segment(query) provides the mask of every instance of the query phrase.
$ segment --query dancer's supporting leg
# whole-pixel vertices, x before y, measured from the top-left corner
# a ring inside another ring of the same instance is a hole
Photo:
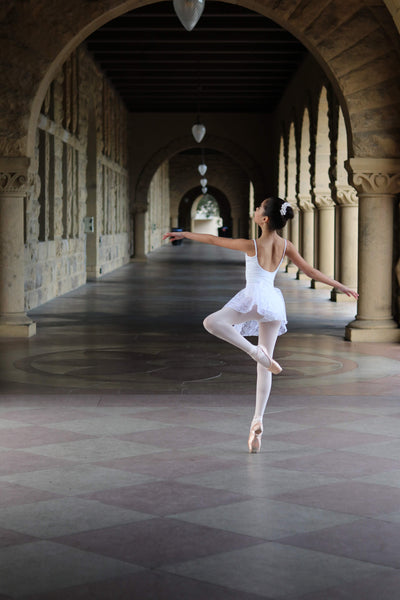
[[[229,307],[225,306],[220,310],[206,317],[203,323],[206,330],[217,337],[228,342],[249,354],[253,359],[266,368],[277,374],[282,370],[280,366],[268,356],[268,349],[261,343],[258,347],[252,344],[233,327],[234,324],[238,324],[253,320],[260,321],[262,317],[255,309],[247,313],[241,313]]]
[[[256,453],[260,452],[261,446],[261,441],[263,430],[263,418],[264,414],[270,394],[272,382],[272,375],[271,371],[258,364],[257,369],[256,403],[254,416],[251,423],[248,441],[248,448],[250,453]],[[269,355],[272,357],[280,325],[279,320],[266,323],[259,323],[259,341],[267,350]]]
[[[270,394],[272,382],[272,372],[266,369],[258,363],[257,370],[256,406],[253,421],[257,421],[262,422],[264,414]],[[280,326],[280,321],[272,321],[270,322],[259,323],[259,343],[265,347],[272,358],[275,346]]]

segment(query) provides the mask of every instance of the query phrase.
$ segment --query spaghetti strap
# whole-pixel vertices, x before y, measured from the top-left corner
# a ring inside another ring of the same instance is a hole
[[[287,241],[285,238],[284,243],[285,241],[284,248],[284,249],[282,257],[278,266],[277,268],[278,270],[281,265],[284,259],[286,251],[287,245]]]
[[[253,240],[255,248],[255,255],[257,258],[257,246],[256,241],[254,238]]]

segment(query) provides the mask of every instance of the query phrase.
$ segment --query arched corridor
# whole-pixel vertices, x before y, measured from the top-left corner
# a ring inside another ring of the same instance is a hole
[[[400,264],[399,226],[400,160],[400,0],[241,0],[235,3],[206,0],[203,16],[191,33],[181,27],[171,2],[128,0],[27,0],[0,4],[2,94],[0,115],[0,600],[274,600],[394,600],[400,588],[399,514]],[[162,233],[179,225],[190,226],[190,209],[202,187],[197,165],[207,163],[207,187],[234,236],[258,236],[252,213],[266,195],[277,194],[291,203],[297,217],[282,234],[296,243],[308,261],[359,291],[359,302],[349,302],[335,290],[320,287],[286,260],[276,279],[286,299],[289,332],[279,338],[275,354],[285,371],[275,378],[265,417],[262,453],[247,453],[247,435],[255,398],[255,363],[240,351],[207,334],[201,322],[243,286],[243,256],[184,240],[182,245],[162,244]],[[200,144],[192,137],[192,126],[201,119],[208,131]]]
[[[140,69],[147,61],[164,64],[180,53],[179,27],[168,28],[164,23],[174,23],[175,16],[169,3],[138,8],[135,1],[108,0],[100,6],[88,1],[66,14],[45,2],[33,16],[28,4],[3,10],[7,35],[2,47],[8,107],[0,127],[2,209],[2,282],[0,333],[6,336],[31,336],[36,328],[25,311],[84,283],[87,277],[99,277],[128,262],[131,254],[142,259],[157,246],[161,231],[176,218],[166,197],[171,191],[170,163],[176,154],[194,147],[188,131],[196,111],[207,119],[207,145],[237,161],[253,185],[256,203],[266,194],[285,188],[289,201],[299,209],[287,235],[312,255],[314,264],[359,286],[360,296],[356,319],[345,328],[347,340],[399,341],[398,282],[395,269],[399,259],[396,229],[399,159],[397,21],[397,11],[381,2],[379,10],[357,4],[343,17],[340,2],[329,0],[321,13],[316,4],[260,2],[256,7],[245,0],[239,6],[209,1],[210,13],[203,18],[215,33],[203,39],[200,26],[188,39],[188,57],[199,52],[199,42],[210,44],[204,54],[231,66],[254,53],[266,82],[250,70],[218,84],[208,71],[203,85],[186,79],[184,84]],[[231,31],[242,31],[246,18],[257,25],[257,39],[239,38],[240,52],[228,46],[229,58],[216,49],[225,37],[224,15],[237,24]],[[28,49],[41,46],[40,27],[31,27],[24,47],[17,43],[29,17],[51,24],[55,41],[42,49],[41,58]],[[234,235],[249,231],[249,187],[242,202],[239,228],[233,224]],[[163,27],[159,48],[150,45],[151,35]],[[95,173],[87,167],[91,147],[97,154]],[[286,152],[284,174],[277,165],[282,149]],[[354,256],[357,212],[360,239]],[[276,71],[274,52],[284,58]],[[308,152],[310,181],[304,163]],[[138,53],[146,57],[141,67],[137,60]],[[332,291],[334,302],[343,299]],[[309,126],[309,136],[301,129]]]

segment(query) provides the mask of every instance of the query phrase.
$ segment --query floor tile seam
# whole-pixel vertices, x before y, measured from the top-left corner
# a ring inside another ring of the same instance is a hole
[[[116,558],[110,555],[105,554],[101,554],[95,551],[87,550],[74,546],[59,542],[54,539],[50,538],[41,538],[37,541],[31,541],[19,546],[32,546],[33,544],[41,546],[46,545],[57,546],[61,549],[66,548],[80,552],[78,553],[83,553],[89,556],[94,556],[108,558],[125,566],[137,569],[137,572],[145,570],[145,567],[139,564],[125,561],[119,558]],[[102,581],[104,579],[94,579],[93,582]],[[2,549],[0,547],[0,554],[3,554]],[[56,588],[57,590],[64,588]],[[18,599],[21,596],[17,596]]]
[[[5,453],[10,452],[20,453],[22,455],[27,455],[33,457],[43,457],[46,459],[52,458],[50,455],[50,457],[46,454],[40,454],[36,452],[31,452],[31,448],[40,448],[43,446],[30,446],[32,447],[16,448],[10,447],[6,448],[4,447],[0,447],[0,451],[4,451]],[[70,466],[69,463],[71,463],[71,465],[80,464],[81,460],[79,459],[55,457],[54,460],[60,461],[64,461],[66,466]],[[81,462],[85,465],[86,463]]]
[[[144,520],[148,520],[161,517],[159,515],[151,513],[147,513],[136,509],[105,502],[96,498],[88,498],[87,496],[91,494],[85,494],[75,495],[59,494],[61,495],[52,494],[53,497],[48,498],[31,502],[21,503],[15,504],[11,507],[7,505],[3,506],[0,506],[0,516],[8,511],[23,509],[25,508],[32,511],[34,507],[41,506],[50,502],[75,499],[83,500],[89,504],[90,502],[93,506],[96,504],[109,509],[117,509],[123,511],[135,513],[137,515],[142,515],[146,517]],[[139,522],[137,518],[132,521],[132,523]],[[39,491],[35,488],[28,488],[37,491]],[[121,525],[127,524],[125,520]]]
[[[366,454],[363,452],[357,452],[357,446],[349,447],[355,449],[349,450],[346,448],[322,448],[298,444],[302,449],[306,448],[310,450],[322,450],[317,453],[313,452],[312,454],[300,457],[299,459],[293,458],[284,459],[281,461],[280,459],[269,464],[274,465],[281,462],[311,459],[311,462],[314,457],[317,458],[324,455],[330,454],[334,454],[339,457],[351,457],[355,454],[354,458],[359,458],[363,456],[380,460],[378,459],[395,462],[400,466],[400,459],[382,457],[378,455],[370,454]],[[383,442],[377,442],[375,445],[379,446],[393,443],[390,441]],[[387,469],[388,471],[392,470],[396,470],[396,466],[394,464],[392,469]],[[363,444],[368,446],[371,444]]]
[[[297,546],[293,546],[288,544],[282,544],[278,541],[268,541],[263,544],[259,544],[259,546],[268,546],[273,547],[280,546],[286,549],[289,547],[294,550],[301,551],[316,555],[326,560],[326,557],[339,558],[346,561],[360,565],[367,565],[373,570],[379,569],[379,571],[385,572],[397,573],[399,569],[381,564],[355,558],[343,556],[327,553],[320,551]],[[217,556],[222,556],[222,557],[240,553],[241,550],[246,551],[247,547],[242,549],[236,549],[221,553]],[[185,565],[185,563],[192,563],[197,561],[201,563],[202,558],[181,562],[177,562],[172,565],[169,565],[169,568],[176,566]],[[164,566],[160,569],[168,572],[168,566]],[[203,581],[210,581],[207,579],[198,577],[198,580]],[[280,595],[279,600],[283,600],[285,598]],[[277,597],[271,600],[278,600],[278,596]],[[233,587],[232,589],[238,590],[238,588]],[[366,578],[369,575],[365,575]]]
[[[149,568],[148,570],[155,573],[159,573],[161,575],[169,574],[179,578],[193,582],[194,584],[205,583],[215,588],[219,589],[228,594],[230,594],[233,592],[242,592],[243,590],[233,587],[225,586],[220,583],[216,583],[215,581],[209,581],[203,578],[197,578],[189,575],[185,575],[180,573],[176,573],[166,570],[163,566],[159,566],[161,567]],[[282,597],[276,598],[278,597],[273,598],[269,596],[260,595],[254,592],[243,592],[249,595],[252,600],[286,600]],[[173,563],[176,564],[182,564],[180,563]],[[168,565],[171,567],[172,565]],[[24,600],[23,598],[20,600]]]
[[[378,442],[373,442],[365,444],[360,444],[357,446],[352,446],[339,449],[342,451],[352,454],[357,454],[357,455],[372,459],[380,459],[397,462],[399,463],[399,469],[400,467],[400,457],[396,458],[392,456],[385,456],[380,454],[376,454],[375,448],[369,449],[370,446],[375,446],[377,451],[386,447],[392,448],[391,447],[394,441],[395,440],[388,440],[384,441]],[[400,445],[400,440],[395,438],[396,443]]]
[[[218,557],[219,555],[231,552],[230,550],[212,551],[208,551],[206,554],[185,560],[166,562],[153,567],[147,566],[145,564],[119,558],[115,558],[113,554],[103,550],[88,550],[68,542],[67,540],[63,541],[61,539],[53,538],[42,538],[41,541],[48,541],[52,543],[57,543],[58,545],[99,556],[121,561],[127,564],[144,569],[154,570],[171,567],[175,564],[182,564],[196,560],[200,560],[203,558]],[[243,534],[235,534],[236,537],[240,537],[253,538],[251,542],[247,540],[245,545],[238,548],[234,548],[233,551],[254,547],[255,546],[264,544],[265,540],[261,538],[257,538]],[[202,528],[216,531],[218,529],[202,525],[201,526]],[[219,530],[222,531],[232,534],[232,532],[228,530]],[[93,530],[94,534],[97,530]]]
[[[360,423],[360,421],[352,421],[348,423],[338,423],[325,426],[331,429],[341,431],[347,432],[351,432],[356,434],[359,433],[363,433],[369,435],[383,435],[394,439],[389,441],[398,440],[400,437],[400,423],[399,426],[399,434],[395,434],[386,432],[378,432],[374,430],[368,429],[361,431],[357,428],[352,429],[351,426],[356,425]]]
[[[281,539],[276,542],[289,547],[296,549],[306,550],[333,557],[337,557],[345,559],[354,560],[360,563],[368,565],[382,567],[393,570],[395,572],[400,572],[400,565],[398,567],[380,562],[364,559],[366,558],[355,557],[350,554],[342,554],[339,552],[335,552],[326,550],[311,548],[300,544],[296,545],[295,543],[286,543]]]
[[[339,515],[347,515],[355,518],[353,519],[362,518],[366,518],[379,519],[378,514],[370,515],[372,514],[358,514],[343,510],[327,508],[323,506],[303,503],[294,500],[290,500],[282,498],[283,494],[279,494],[269,497],[270,499],[284,502],[291,505],[299,507],[304,507],[312,509],[324,510],[328,511],[333,512]],[[301,489],[300,492],[305,490]]]
[[[150,483],[174,481],[175,480],[164,479],[146,475],[147,479],[145,482],[139,480],[137,483],[131,482],[128,484],[107,486],[107,489],[98,489],[94,491],[84,492],[80,490],[75,491],[58,493],[55,491],[49,491],[48,487],[24,483],[26,482],[20,483],[12,479],[13,476],[0,476],[0,482],[8,483],[19,488],[23,488],[32,492],[39,492],[51,494],[53,497],[46,500],[40,500],[33,502],[24,503],[19,502],[18,506],[29,504],[35,504],[49,500],[65,498],[63,499],[77,499],[92,500],[86,496],[91,494],[104,492],[105,491],[122,491],[126,488],[131,488],[135,486],[145,485]],[[0,514],[3,507],[0,503]],[[28,474],[31,475],[32,471]],[[102,504],[106,504],[103,501]]]
[[[185,523],[186,524],[195,525],[200,528],[209,530],[210,531],[222,531],[227,533],[232,534],[236,537],[247,538],[245,539],[253,542],[244,547],[248,547],[260,544],[265,542],[265,536],[256,536],[252,534],[240,533],[233,531],[229,528],[211,525],[207,525],[203,523],[193,523],[184,519],[179,518],[179,513],[175,513],[170,515],[164,515],[161,519],[168,521],[173,521],[179,524]],[[211,552],[206,555],[208,556],[212,556],[226,552],[225,550],[221,552]],[[184,512],[189,515],[192,512],[198,512],[198,510]]]
[[[244,536],[253,538],[257,540],[261,540],[261,543],[271,542],[272,543],[279,542],[297,535],[304,535],[322,532],[330,529],[334,529],[341,525],[334,525],[327,527],[322,526],[319,528],[313,529],[309,531],[302,531],[288,535],[288,533],[275,535],[256,535],[235,531],[226,526],[214,525],[206,525],[203,523],[199,523],[195,522],[195,524],[200,526],[215,530],[218,530],[230,533],[234,532],[237,536]],[[180,518],[179,516],[180,512],[172,515],[166,515],[165,518],[169,520],[173,520],[185,523],[194,523],[186,518]],[[346,525],[352,524],[358,521],[365,520],[367,518],[356,515],[352,520],[347,522]],[[196,509],[192,511],[188,511],[182,514],[189,516],[192,512],[194,513],[198,512]],[[286,545],[290,545],[295,547],[304,548],[301,546],[297,546],[293,544],[282,542]],[[325,512],[337,513],[339,511],[326,511]],[[290,507],[290,503],[280,502],[283,504],[288,504]]]

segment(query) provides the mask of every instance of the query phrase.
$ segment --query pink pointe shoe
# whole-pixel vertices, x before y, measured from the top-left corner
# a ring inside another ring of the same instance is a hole
[[[261,345],[257,345],[256,352],[253,358],[264,367],[271,372],[276,375],[282,372],[282,369],[278,362],[271,358],[268,353],[265,347]]]
[[[248,440],[248,445],[249,453],[259,453],[261,449],[261,440],[263,432],[263,426],[261,422],[256,422],[251,425],[250,432]]]

